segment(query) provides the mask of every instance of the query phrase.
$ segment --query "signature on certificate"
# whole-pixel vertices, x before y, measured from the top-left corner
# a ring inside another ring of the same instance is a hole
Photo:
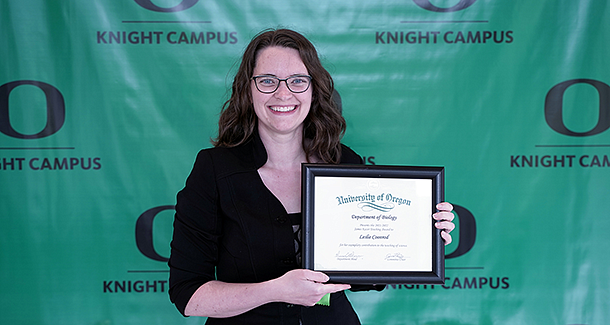
[[[335,256],[337,260],[357,260],[362,257],[362,255],[358,255],[354,252],[347,252],[343,253],[340,251],[338,251]]]
[[[403,254],[399,253],[388,253],[385,258],[385,260],[390,261],[402,261],[406,260],[406,258]]]

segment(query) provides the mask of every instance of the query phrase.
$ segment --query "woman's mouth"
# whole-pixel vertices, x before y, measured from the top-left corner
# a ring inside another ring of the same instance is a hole
[[[297,106],[295,105],[291,105],[293,106],[269,106],[270,109],[276,112],[287,112],[295,110]]]

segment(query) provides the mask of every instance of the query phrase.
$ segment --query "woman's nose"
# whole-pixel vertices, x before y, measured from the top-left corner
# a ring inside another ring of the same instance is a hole
[[[292,96],[292,92],[290,90],[287,85],[287,81],[280,81],[279,87],[278,88],[275,92],[274,94],[279,98],[287,98]]]

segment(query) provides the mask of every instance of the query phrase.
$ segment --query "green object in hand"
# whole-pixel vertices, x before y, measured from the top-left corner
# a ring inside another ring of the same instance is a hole
[[[330,293],[329,293],[325,295],[315,304],[321,305],[328,306],[330,306]]]

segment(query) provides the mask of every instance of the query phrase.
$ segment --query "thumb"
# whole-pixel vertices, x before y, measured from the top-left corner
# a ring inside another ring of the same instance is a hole
[[[313,282],[322,283],[328,282],[330,278],[325,274],[321,272],[306,270],[305,274],[304,274],[306,279]]]

